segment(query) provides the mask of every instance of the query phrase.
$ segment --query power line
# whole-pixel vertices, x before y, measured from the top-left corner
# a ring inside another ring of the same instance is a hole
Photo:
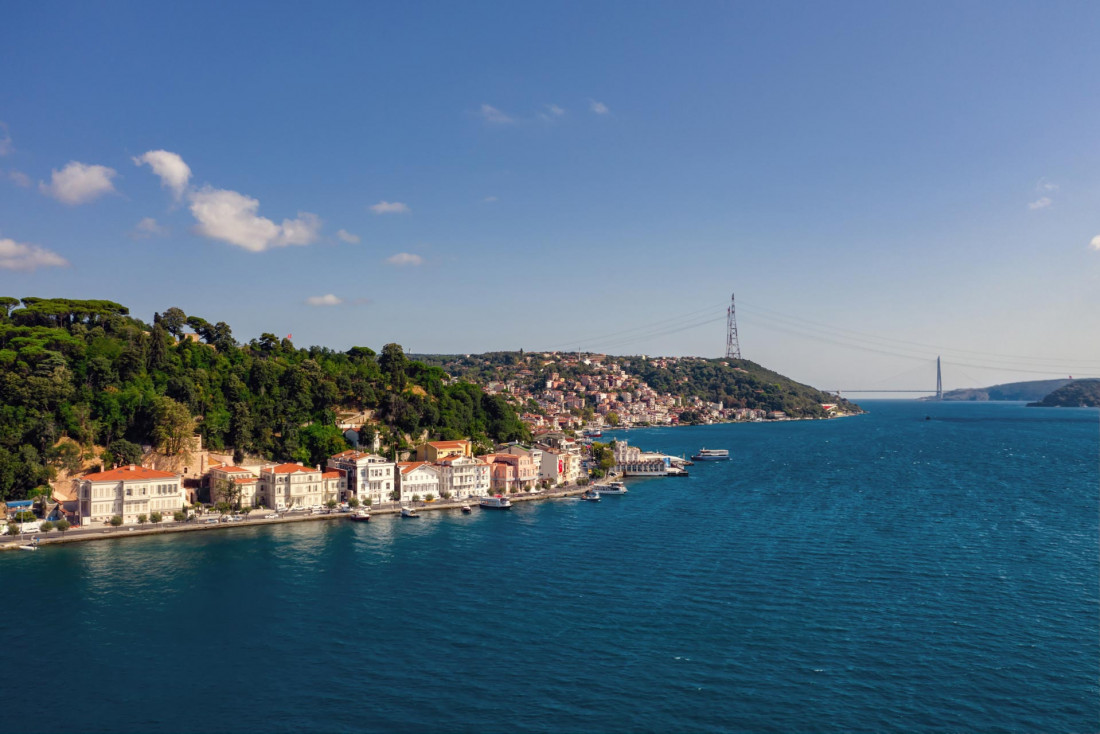
[[[552,346],[551,349],[555,349],[567,347],[575,347],[612,338],[653,329],[653,327],[680,321],[692,320],[698,318],[701,313],[712,313],[720,309],[724,311],[725,307],[724,303],[683,313],[679,315],[648,323],[640,326],[617,330],[598,336],[572,340]]]
[[[839,332],[868,340],[888,342],[911,347],[919,347],[933,350],[937,353],[961,353],[1002,360],[1052,362],[1062,365],[1100,365],[1100,360],[1082,359],[1070,359],[1058,357],[1041,356],[1008,355],[980,351],[946,347],[871,334],[825,324],[742,301],[742,308],[751,311],[766,312],[760,315],[774,315],[773,317],[828,330]]]

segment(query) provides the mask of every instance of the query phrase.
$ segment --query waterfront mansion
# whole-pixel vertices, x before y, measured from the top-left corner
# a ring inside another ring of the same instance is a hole
[[[183,508],[186,503],[179,476],[172,473],[154,470],[134,465],[128,465],[119,468],[89,474],[74,481],[79,504],[79,516],[82,524],[108,521],[115,516],[120,516],[126,524],[137,523],[139,515],[150,516],[153,512],[172,513]]]

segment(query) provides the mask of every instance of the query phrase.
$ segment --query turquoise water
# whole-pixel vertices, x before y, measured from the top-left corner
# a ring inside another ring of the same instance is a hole
[[[701,448],[729,448],[733,461],[695,465],[691,478],[632,480],[629,494],[595,503],[561,500],[520,504],[510,512],[425,513],[419,521],[377,517],[368,524],[339,521],[88,543],[0,555],[0,586],[4,591],[0,687],[8,701],[0,731],[51,730],[139,731],[886,731],[1079,732],[1100,730],[1100,489],[1098,412],[1001,404],[874,402],[869,415],[836,421],[628,431],[631,443],[678,454]]]

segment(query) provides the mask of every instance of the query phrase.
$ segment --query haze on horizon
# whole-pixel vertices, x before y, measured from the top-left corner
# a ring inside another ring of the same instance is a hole
[[[736,291],[742,353],[747,358],[822,389],[934,386],[931,359],[943,353],[946,389],[1100,372],[1100,85],[1096,3],[976,2],[958,6],[917,4],[681,3],[434,4],[126,3],[108,5],[21,2],[7,5],[0,41],[0,295],[114,299],[145,320],[172,306],[231,326],[240,342],[268,332],[338,349],[395,342],[416,353],[575,349],[630,354],[722,356],[728,295]]]

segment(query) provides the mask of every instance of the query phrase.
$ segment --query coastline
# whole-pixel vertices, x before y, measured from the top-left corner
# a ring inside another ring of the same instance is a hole
[[[96,528],[84,529],[77,535],[68,535],[72,529],[63,534],[55,530],[46,535],[40,535],[39,546],[169,534],[208,531],[224,531],[241,528],[312,521],[328,521],[347,520],[350,513],[333,513],[324,514],[307,514],[271,519],[258,519],[239,522],[222,523],[188,522],[167,524],[155,527],[110,528],[101,530]],[[561,498],[580,495],[589,487],[571,485],[566,488],[508,495],[508,499],[513,503]],[[418,512],[427,511],[458,510],[470,500],[435,501],[410,503]],[[371,515],[395,515],[401,513],[402,503],[396,502],[371,510]],[[32,544],[32,538],[24,541],[0,540],[0,551],[20,551],[20,546]],[[592,482],[592,486],[597,486],[605,480]]]
[[[816,421],[829,421],[844,418],[865,415],[868,411],[864,410],[858,413],[839,413],[835,415],[823,418],[813,417],[788,417],[780,419],[754,420],[737,420],[717,421],[709,423],[686,423],[647,425],[636,425],[612,427],[602,427],[605,432],[644,430],[642,429],[696,427],[718,425],[759,424],[769,424],[789,422]]]

